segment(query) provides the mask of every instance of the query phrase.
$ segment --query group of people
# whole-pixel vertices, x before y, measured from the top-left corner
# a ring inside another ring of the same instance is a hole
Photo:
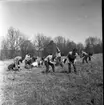
[[[66,57],[63,61],[63,62],[62,64],[61,55],[60,49],[57,53],[56,56],[50,55],[49,55],[44,59],[46,68],[46,72],[49,72],[49,66],[51,66],[53,71],[54,73],[55,71],[55,65],[57,65],[57,62],[63,69],[63,63],[65,64],[67,60],[68,66],[68,72],[71,73],[71,64],[73,66],[75,74],[76,73],[77,73],[75,62],[76,58],[79,56],[77,52],[77,50],[75,47],[73,50],[68,53]],[[92,53],[86,53],[84,50],[83,52],[82,50],[80,58],[81,57],[82,58],[82,62],[83,64],[86,60],[86,63],[88,63],[88,58],[90,62],[91,60]]]
[[[8,70],[10,70],[19,71],[20,69],[20,64],[23,63],[25,68],[28,69],[33,67],[34,66],[39,67],[37,66],[43,65],[43,58],[36,57],[34,56],[32,57],[28,54],[27,53],[24,59],[20,56],[18,56],[13,59],[13,63],[8,66]]]
[[[40,57],[36,56],[38,57],[35,56],[31,57],[29,56],[31,55],[27,54],[24,60],[25,64],[25,68],[31,67],[29,68],[34,67],[38,67],[42,65],[43,65],[43,63],[44,59]]]
[[[8,69],[12,69],[19,70],[20,66],[20,63],[24,62],[25,66],[25,68],[27,68],[35,66],[39,66],[44,64],[46,68],[46,71],[44,72],[48,73],[49,71],[49,67],[51,66],[54,73],[55,71],[55,66],[60,65],[63,69],[63,64],[65,64],[67,60],[68,66],[68,72],[71,73],[71,65],[73,66],[75,74],[76,73],[77,73],[75,62],[76,59],[78,55],[77,50],[76,48],[75,48],[67,54],[67,55],[63,61],[62,63],[61,52],[57,47],[57,50],[56,55],[48,55],[48,56],[44,58],[40,58],[39,60],[39,58],[34,56],[32,57],[31,58],[29,54],[26,55],[24,61],[21,56],[18,56],[14,58],[14,63],[10,64],[8,67]],[[86,60],[86,63],[88,63],[88,58],[90,62],[91,60],[92,53],[91,55],[91,53],[87,53],[84,51],[82,51],[80,55],[81,59],[82,57],[82,62],[83,64]]]

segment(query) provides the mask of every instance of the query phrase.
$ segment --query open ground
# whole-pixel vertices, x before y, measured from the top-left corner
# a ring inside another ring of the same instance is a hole
[[[92,59],[92,61],[88,63],[82,64],[80,60],[76,61],[77,73],[76,75],[74,72],[72,67],[72,73],[69,74],[63,71],[68,71],[67,64],[64,64],[64,68],[63,69],[59,66],[57,66],[55,72],[53,73],[50,67],[50,72],[47,74],[41,72],[45,70],[45,67],[36,68],[28,69],[24,69],[22,66],[22,70],[18,72],[8,71],[7,72],[7,67],[12,61],[13,60],[0,61],[0,105],[103,105],[103,65],[102,54],[95,54]]]

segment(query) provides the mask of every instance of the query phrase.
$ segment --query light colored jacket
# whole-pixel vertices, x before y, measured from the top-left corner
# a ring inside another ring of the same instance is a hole
[[[48,55],[44,60],[45,61],[52,61],[52,55]]]
[[[18,67],[19,60],[20,60],[23,58],[20,56],[18,56],[13,59],[15,60],[13,60],[16,67],[17,69]]]
[[[52,57],[54,57],[52,55],[48,55],[44,60],[45,61],[55,64],[55,61],[52,61]]]
[[[87,53],[83,51],[82,52],[82,56],[85,57],[83,56],[88,56],[88,53]]]

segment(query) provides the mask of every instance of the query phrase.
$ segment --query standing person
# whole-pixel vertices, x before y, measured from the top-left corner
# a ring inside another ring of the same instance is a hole
[[[64,64],[68,58],[68,65],[69,73],[71,73],[71,65],[73,65],[74,71],[76,74],[77,70],[76,72],[75,60],[78,55],[77,53],[77,49],[75,48],[71,51],[70,51],[64,61]]]
[[[93,56],[93,53],[91,52],[88,53],[89,57],[89,61],[91,61],[91,56]]]
[[[63,67],[62,61],[61,58],[61,52],[57,46],[56,58],[57,63],[62,67]]]
[[[94,52],[94,48],[92,44],[90,44],[89,43],[88,48],[86,52],[88,53],[89,57],[88,56],[90,62],[91,60],[91,56],[92,56]]]
[[[55,70],[54,57],[52,55],[48,55],[44,60],[44,61],[46,68],[46,73],[49,72],[49,66],[51,66],[54,73],[55,71]]]

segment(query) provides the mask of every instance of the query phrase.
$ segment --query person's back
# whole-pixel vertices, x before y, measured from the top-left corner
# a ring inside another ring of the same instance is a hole
[[[84,51],[82,51],[82,57],[85,56],[89,56],[87,55],[89,54]]]
[[[76,71],[75,60],[78,55],[77,53],[77,49],[74,49],[68,53],[67,58],[65,58],[64,63],[65,63],[68,58],[68,64],[69,74],[71,71],[71,64],[72,64],[74,68],[74,72],[76,73]]]
[[[49,61],[47,62],[52,61],[52,57],[53,59],[52,55],[48,55],[44,60],[45,61]]]
[[[20,65],[20,61],[22,64],[22,57],[21,56],[17,56],[13,59],[15,66],[15,68],[19,69],[18,68]]]
[[[20,56],[16,56],[14,59],[14,61],[17,61],[22,60],[22,57]]]
[[[67,56],[70,61],[75,60],[78,55],[76,52],[70,51]]]
[[[44,63],[46,67],[46,72],[50,71],[49,70],[49,66],[51,66],[54,73],[55,69],[55,62],[54,61],[55,57],[54,59],[53,55],[49,55],[44,59]]]
[[[87,64],[88,63],[87,58],[89,57],[88,53],[87,53],[84,51],[82,51],[82,56],[83,58],[82,61],[83,64],[85,60]]]

